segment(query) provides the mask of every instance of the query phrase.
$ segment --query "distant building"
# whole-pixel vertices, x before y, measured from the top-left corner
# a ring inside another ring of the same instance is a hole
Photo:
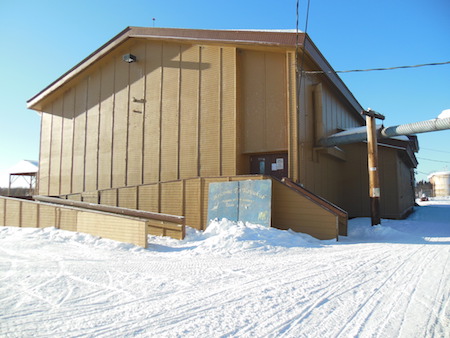
[[[450,171],[446,171],[442,172],[435,172],[428,176],[428,178],[433,188],[433,196],[437,197],[441,197],[450,196]]]

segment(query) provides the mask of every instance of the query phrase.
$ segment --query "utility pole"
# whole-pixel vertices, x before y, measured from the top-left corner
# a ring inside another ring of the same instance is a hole
[[[372,226],[381,224],[380,209],[380,189],[378,169],[378,153],[377,140],[376,119],[385,120],[384,116],[370,109],[366,110],[361,113],[366,116],[368,151],[368,162],[369,184],[370,209]]]

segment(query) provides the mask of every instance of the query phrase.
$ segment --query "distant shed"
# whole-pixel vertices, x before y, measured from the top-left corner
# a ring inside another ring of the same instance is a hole
[[[31,160],[22,160],[15,165],[9,169],[9,176],[8,195],[12,194],[11,193],[11,189],[13,184],[18,182],[18,180],[22,180],[22,184],[26,183],[25,184],[28,189],[28,196],[31,196],[34,192],[36,185],[36,180],[39,169],[39,162]]]

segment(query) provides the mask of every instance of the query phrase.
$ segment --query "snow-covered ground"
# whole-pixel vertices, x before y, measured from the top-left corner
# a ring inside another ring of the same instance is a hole
[[[353,219],[349,225],[349,236],[338,241],[320,241],[305,235],[252,225],[246,226],[225,221],[213,223],[203,234],[190,229],[184,241],[150,236],[149,249],[56,229],[0,228],[0,337],[73,337],[77,336],[106,337],[136,336],[179,337],[450,337],[450,200],[427,202],[405,221],[384,220],[380,227],[371,227],[369,219]]]

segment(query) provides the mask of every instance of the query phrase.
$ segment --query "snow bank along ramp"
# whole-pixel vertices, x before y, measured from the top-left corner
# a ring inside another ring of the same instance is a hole
[[[60,196],[65,199],[138,210],[145,210],[150,212],[184,216],[186,225],[199,230],[205,230],[209,224],[208,211],[209,187],[210,183],[243,181],[248,180],[272,180],[272,193],[270,226],[284,230],[289,229],[311,235],[319,239],[332,239],[347,235],[347,226],[348,216],[345,211],[287,179],[280,181],[271,177],[262,175],[240,175],[238,176],[199,177],[174,181],[161,182],[120,188],[114,188]]]
[[[147,234],[160,235],[168,235],[172,237],[182,239],[185,233],[184,218],[179,216],[159,215],[146,212],[135,212],[121,208],[104,207],[80,202],[66,201],[55,198],[35,196],[46,202],[40,202],[4,197],[0,197],[0,226],[31,227],[41,228],[53,227],[65,230],[80,232],[146,247],[147,247]]]

